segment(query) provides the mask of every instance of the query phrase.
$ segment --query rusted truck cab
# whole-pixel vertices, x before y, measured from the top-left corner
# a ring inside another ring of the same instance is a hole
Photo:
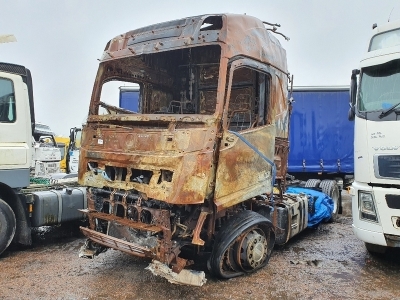
[[[108,42],[102,55],[92,94],[87,125],[83,128],[79,170],[79,183],[87,187],[89,228],[82,228],[82,232],[89,238],[83,253],[99,253],[106,247],[117,249],[133,255],[149,258],[171,268],[175,275],[192,262],[184,256],[182,250],[187,249],[196,255],[209,254],[209,268],[216,276],[227,278],[254,271],[267,263],[275,241],[285,242],[292,233],[287,221],[289,217],[286,202],[305,206],[302,202],[273,194],[273,185],[283,186],[287,166],[289,109],[286,53],[273,33],[277,27],[266,28],[262,21],[247,15],[222,14],[197,16],[153,25],[121,34]],[[116,80],[128,86],[135,84],[140,90],[138,109],[134,111],[109,103],[102,96],[104,85]],[[305,207],[301,213],[304,221]]]

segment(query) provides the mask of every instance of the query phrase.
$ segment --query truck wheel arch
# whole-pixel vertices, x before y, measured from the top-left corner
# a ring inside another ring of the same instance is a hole
[[[16,220],[15,215],[12,209],[11,208],[4,200],[0,199],[0,254],[9,246],[14,237],[16,229]]]
[[[31,225],[26,205],[23,205],[23,203],[19,196],[15,193],[13,189],[6,185],[0,182],[0,199],[1,199],[10,206],[15,216],[16,222],[16,230],[14,238],[14,242],[20,243],[25,245],[29,245],[32,243],[31,232]]]

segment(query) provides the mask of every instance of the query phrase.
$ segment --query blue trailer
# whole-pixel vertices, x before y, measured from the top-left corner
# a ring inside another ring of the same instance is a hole
[[[139,112],[139,106],[140,88],[137,86],[122,86],[118,89],[120,90],[119,95],[119,107],[135,112]]]
[[[349,86],[341,87],[294,87],[293,92],[294,104],[293,102],[290,124],[290,149],[288,163],[288,173],[300,179],[305,180],[312,178],[327,179],[340,178],[344,179],[354,173],[353,150],[354,122],[349,122],[347,116],[349,105]]]

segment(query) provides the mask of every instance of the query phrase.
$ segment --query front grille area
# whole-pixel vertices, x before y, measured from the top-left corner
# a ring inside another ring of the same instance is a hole
[[[385,196],[386,202],[389,208],[396,209],[400,209],[400,195],[398,195],[386,194]]]
[[[375,171],[375,173],[376,177],[381,178],[389,178],[400,179],[400,155],[381,155],[377,157],[378,172]]]

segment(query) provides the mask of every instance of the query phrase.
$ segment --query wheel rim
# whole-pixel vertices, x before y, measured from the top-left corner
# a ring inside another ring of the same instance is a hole
[[[249,231],[242,236],[237,245],[236,250],[237,263],[243,271],[251,271],[256,269],[262,266],[266,260],[268,255],[268,246],[267,239],[264,232],[258,228],[254,228]]]
[[[263,267],[268,263],[275,241],[273,226],[268,219],[253,211],[246,210],[239,213],[227,221],[216,237],[211,255],[208,262],[209,270],[218,277],[227,279],[239,276],[247,273],[251,273]]]

